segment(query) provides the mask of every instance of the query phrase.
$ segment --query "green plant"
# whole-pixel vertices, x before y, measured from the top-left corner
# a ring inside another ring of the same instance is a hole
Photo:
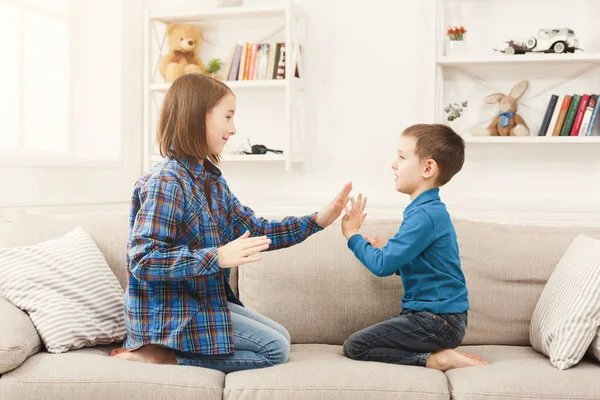
[[[218,72],[222,67],[224,63],[219,59],[217,58],[212,58],[210,61],[209,59],[207,71],[210,74],[214,74]]]
[[[460,103],[460,105],[457,103],[452,103],[447,106],[444,110],[447,114],[447,117],[448,121],[452,121],[460,117],[463,111],[463,108],[467,108],[468,104],[467,100]]]

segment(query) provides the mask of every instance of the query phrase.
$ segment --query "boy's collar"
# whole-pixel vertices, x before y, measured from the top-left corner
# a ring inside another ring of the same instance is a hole
[[[173,158],[177,161],[183,165],[187,171],[191,174],[196,178],[200,176],[204,176],[208,174],[212,175],[217,178],[221,176],[221,172],[217,166],[207,159],[202,163],[194,159],[186,158]]]
[[[404,215],[405,215],[414,208],[415,208],[425,203],[436,200],[440,200],[439,193],[439,188],[432,188],[425,191],[420,194],[406,207],[404,211]]]

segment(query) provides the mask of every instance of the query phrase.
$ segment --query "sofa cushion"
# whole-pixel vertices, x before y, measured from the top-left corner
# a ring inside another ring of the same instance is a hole
[[[238,281],[240,298],[246,306],[284,325],[290,333],[293,343],[342,344],[353,333],[370,325],[384,320],[399,313],[402,294],[402,285],[398,276],[379,278],[370,273],[354,256],[348,248],[338,223],[310,237],[304,243],[281,250],[263,253],[261,262],[238,267]],[[374,223],[366,221],[362,233],[377,234],[383,239],[391,237],[398,231],[398,221]]]
[[[530,326],[530,341],[534,349],[548,356],[555,367],[562,370],[569,368],[579,362],[584,355],[597,332],[600,320],[600,241],[589,238],[584,235],[580,235],[574,240],[565,253],[547,282],[534,311]]]
[[[226,376],[224,394],[225,400],[278,399],[296,399],[300,400],[321,399],[355,399],[359,400],[378,399],[416,399],[420,400],[437,399],[449,399],[447,380],[443,372],[426,368],[370,362],[354,361],[343,356],[341,346],[333,345],[293,345],[288,363],[269,368],[231,373]]]
[[[43,346],[37,331],[30,318],[29,315],[16,307],[4,297],[0,296],[0,374],[11,370],[19,366],[28,358],[39,351]]]
[[[218,371],[203,368],[139,363],[117,359],[108,355],[114,346],[99,346],[95,348],[87,348],[60,354],[39,353],[30,358],[20,367],[2,376],[0,380],[0,397],[7,399],[76,399],[81,400],[112,399],[118,400],[145,399],[149,400],[168,399],[208,399],[221,400],[224,381],[224,374]]]
[[[125,339],[125,326],[123,310],[124,293],[116,278],[107,265],[102,255],[91,238],[80,226],[62,236],[35,245],[0,248],[0,290],[6,298],[18,307],[28,313],[49,352],[58,353],[87,346],[111,343]]]
[[[582,233],[594,238],[600,238],[600,228],[522,226],[455,220],[454,223],[458,237],[462,266],[468,286],[470,305],[468,327],[462,344],[500,344],[529,346],[529,324],[535,307],[545,285],[560,259],[575,237]]]
[[[544,399],[552,400],[587,399],[600,399],[600,364],[593,361],[583,361],[576,366],[566,371],[561,371],[553,367],[545,356],[536,352],[533,348],[525,346],[461,346],[458,350],[477,354],[491,364],[486,366],[454,369],[446,372],[453,399],[458,400],[471,400]]]

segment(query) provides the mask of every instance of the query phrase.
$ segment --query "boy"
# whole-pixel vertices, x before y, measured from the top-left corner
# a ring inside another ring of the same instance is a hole
[[[360,193],[357,200],[351,199],[352,209],[346,208],[346,214],[342,220],[342,232],[348,241],[348,246],[359,260],[374,274],[381,277],[397,274],[401,276],[404,288],[401,313],[397,316],[359,331],[346,340],[343,349],[346,356],[356,360],[375,361],[407,365],[423,366],[444,371],[455,368],[487,364],[476,356],[457,352],[453,349],[460,345],[467,327],[468,293],[460,262],[456,233],[445,205],[439,199],[439,187],[449,182],[454,175],[460,171],[464,162],[464,140],[447,126],[438,124],[419,124],[408,127],[401,135],[397,159],[392,165],[395,178],[395,189],[410,196],[411,202],[405,209],[402,223],[398,232],[384,247],[377,237],[373,239],[359,235],[359,229],[365,217],[364,210],[367,201]]]

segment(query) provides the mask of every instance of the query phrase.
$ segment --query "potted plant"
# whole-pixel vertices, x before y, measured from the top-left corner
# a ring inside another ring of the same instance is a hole
[[[462,26],[458,27],[454,26],[448,28],[446,32],[447,39],[446,46],[446,56],[466,56],[466,34],[467,30]]]
[[[207,74],[211,77],[215,79],[220,79],[219,74],[218,74],[222,67],[224,63],[221,60],[217,58],[213,58],[208,62],[207,69]]]

